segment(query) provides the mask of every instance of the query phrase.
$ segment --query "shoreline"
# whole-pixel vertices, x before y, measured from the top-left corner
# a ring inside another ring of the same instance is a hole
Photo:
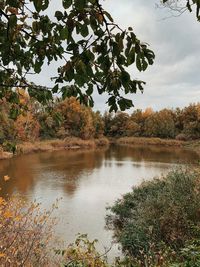
[[[118,145],[133,146],[137,145],[148,146],[156,146],[171,147],[185,149],[194,151],[199,154],[200,154],[200,141],[198,138],[197,140],[185,141],[173,139],[164,139],[158,138],[134,137],[121,137],[117,139],[116,139],[114,143]]]
[[[42,152],[47,152],[63,150],[69,150],[90,149],[94,149],[107,146],[111,144],[118,145],[133,146],[137,145],[146,146],[155,146],[172,147],[176,147],[184,149],[187,149],[195,151],[200,154],[200,140],[184,141],[177,140],[173,139],[149,138],[143,137],[130,137],[110,138],[104,137],[96,139],[86,140],[74,137],[70,137],[63,140],[57,139],[47,140],[43,140],[31,142],[25,142],[17,144],[16,153],[14,154],[10,152],[0,150],[0,160],[9,159],[15,156],[26,154]]]
[[[186,145],[186,141],[182,141],[173,139],[165,139],[150,137],[121,137],[117,139],[116,140],[116,144],[121,145],[154,145],[163,146],[182,147],[185,143]]]
[[[0,160],[7,159],[20,155],[27,154],[42,152],[48,152],[63,150],[69,150],[90,149],[95,149],[100,147],[104,147],[109,145],[109,141],[108,139],[104,137],[96,139],[89,140],[85,140],[78,138],[72,137],[62,140],[58,139],[46,140],[30,142],[25,142],[17,144],[16,149],[16,153],[14,154],[10,152],[6,151],[1,151],[0,149]]]

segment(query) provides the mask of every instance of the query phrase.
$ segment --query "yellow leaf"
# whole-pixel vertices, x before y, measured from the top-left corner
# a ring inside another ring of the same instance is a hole
[[[7,219],[11,218],[12,217],[12,213],[9,211],[5,211],[4,213],[4,217]]]
[[[5,201],[1,196],[0,198],[0,205],[4,204],[5,202]]]
[[[5,257],[5,253],[1,253],[0,251],[0,258]]]
[[[3,177],[5,182],[6,181],[7,181],[11,178],[7,175],[6,175]]]
[[[15,221],[20,221],[21,220],[21,216],[16,216],[15,219]]]

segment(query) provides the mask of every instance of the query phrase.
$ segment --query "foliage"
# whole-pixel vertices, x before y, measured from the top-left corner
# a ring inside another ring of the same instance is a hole
[[[173,118],[172,113],[170,110],[164,109],[162,110],[154,113],[149,116],[145,121],[144,129],[145,133],[145,136],[155,137],[168,138],[174,138],[175,136],[175,126]]]
[[[0,266],[51,266],[57,266],[56,260],[51,258],[51,250],[52,228],[55,222],[55,220],[50,217],[57,204],[53,205],[52,210],[46,211],[41,211],[40,204],[34,202],[29,204],[22,198],[15,196],[6,199],[1,196],[0,199],[0,237]],[[9,183],[9,176],[4,176],[3,181]]]
[[[92,97],[94,88],[97,88],[99,94],[106,93],[109,95],[108,102],[111,111],[119,109],[124,110],[133,106],[132,100],[124,98],[123,94],[134,93],[138,90],[143,90],[143,81],[132,79],[127,69],[130,65],[135,64],[138,71],[145,71],[148,66],[154,63],[154,53],[149,49],[147,44],[140,41],[136,36],[131,27],[125,30],[121,29],[114,21],[112,17],[103,7],[99,0],[68,0],[58,1],[58,7],[53,16],[48,14],[52,8],[50,0],[43,1],[33,0],[26,1],[14,0],[1,0],[0,5],[0,94],[1,98],[9,92],[11,97],[10,101],[17,103],[19,101],[18,97],[12,89],[18,86],[28,89],[29,94],[35,97],[39,102],[46,103],[52,100],[52,93],[60,93],[65,98],[70,96],[74,96],[79,98],[81,102],[93,106],[93,101]],[[41,86],[37,86],[27,80],[27,74],[34,73],[40,73],[45,63],[52,64],[59,59],[61,64],[53,78],[55,82],[55,86],[51,89]]]
[[[180,169],[169,172],[167,176],[160,179],[155,178],[153,181],[145,182],[140,187],[134,187],[132,192],[125,195],[110,208],[110,213],[107,217],[107,226],[114,230],[114,236],[116,240],[121,243],[124,252],[138,261],[145,262],[147,255],[151,260],[154,256],[154,263],[158,260],[156,255],[160,255],[173,262],[174,252],[176,255],[176,260],[181,262],[183,251],[188,252],[187,258],[192,257],[193,253],[189,253],[188,243],[200,238],[200,221],[199,217],[200,201],[200,175],[198,170]],[[185,246],[188,249],[184,250]]]
[[[13,109],[12,104],[8,102],[5,98],[1,101],[2,105],[0,107],[0,144],[10,143],[10,144],[23,141],[34,141],[40,139],[47,139],[58,138],[62,139],[73,136],[82,138],[83,139],[89,139],[102,137],[104,130],[104,124],[102,116],[99,112],[93,112],[91,108],[86,107],[73,97],[67,99],[63,101],[61,99],[57,99],[53,102],[51,107],[45,108],[41,106],[31,97],[27,94],[22,96],[23,91],[18,91],[20,103],[15,105],[16,110],[19,112],[13,117],[11,115]],[[5,149],[8,146],[4,145]]]
[[[178,108],[174,110],[172,109],[164,109],[154,112],[150,107],[143,111],[138,109],[131,114],[119,112],[115,114],[111,114],[105,113],[103,119],[104,117],[105,131],[105,135],[114,137],[131,136],[148,137],[171,138],[176,138],[179,140],[191,140],[200,138],[200,104],[198,103],[196,104],[192,104],[182,109]]]
[[[66,250],[58,250],[57,249],[56,254],[62,254],[64,257],[64,261],[63,266],[68,267],[97,267],[108,267],[104,254],[106,255],[106,252],[102,255],[99,254],[96,249],[95,245],[97,242],[97,240],[89,241],[87,235],[83,234],[79,234],[77,238],[74,243],[68,246]]]
[[[102,117],[100,112],[98,110],[97,112],[93,112],[92,115],[93,119],[93,123],[95,130],[95,138],[98,138],[103,136],[104,135],[104,131],[105,125]]]
[[[183,124],[183,133],[190,139],[200,138],[200,105],[196,105],[192,104],[187,107],[184,108],[182,112]]]
[[[63,137],[72,136],[80,137],[84,139],[88,139],[94,137],[95,133],[95,123],[93,119],[94,119],[93,113],[90,108],[88,108],[82,105],[73,97],[70,98],[59,102],[55,105],[54,113],[55,112],[61,116],[62,116],[62,121],[61,128],[62,126],[65,133]]]
[[[5,140],[10,141],[14,141],[16,136],[16,130],[14,126],[14,122],[11,117],[10,115],[10,111],[9,104],[4,100],[0,100],[0,144],[2,144]]]

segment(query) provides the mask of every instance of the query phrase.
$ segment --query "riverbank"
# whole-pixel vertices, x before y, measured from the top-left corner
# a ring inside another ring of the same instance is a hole
[[[97,139],[85,140],[78,138],[74,137],[70,137],[63,140],[57,139],[39,141],[31,142],[24,142],[16,145],[16,155],[33,153],[40,152],[54,151],[66,149],[67,150],[90,149],[94,149],[100,147],[108,146],[109,144],[133,146],[137,145],[146,146],[153,146],[176,147],[188,149],[195,151],[200,154],[200,140],[190,141],[184,141],[172,139],[151,138],[141,137],[132,137],[110,138],[103,137]],[[13,153],[0,149],[0,159],[7,159],[13,157]]]
[[[109,145],[109,143],[108,139],[104,137],[96,139],[89,140],[85,140],[78,138],[72,137],[70,137],[63,140],[58,139],[29,142],[24,142],[16,145],[16,155],[33,153],[42,152],[52,151],[63,150],[63,149],[68,150],[89,149],[94,149],[99,147],[103,147]],[[1,149],[0,152],[0,159],[6,159],[11,158],[13,157],[13,153],[8,152]]]
[[[173,139],[167,139],[155,138],[137,137],[122,137],[117,139],[116,139],[115,143],[119,145],[149,145],[168,146],[179,147],[184,146],[186,142],[185,141],[181,141]]]
[[[199,155],[200,153],[200,140],[184,141],[172,139],[151,138],[150,138],[142,137],[123,137],[113,140],[111,140],[109,141],[118,145],[125,145],[132,146],[136,145],[147,146],[153,146],[153,145],[169,147],[177,147],[191,150],[196,151]]]

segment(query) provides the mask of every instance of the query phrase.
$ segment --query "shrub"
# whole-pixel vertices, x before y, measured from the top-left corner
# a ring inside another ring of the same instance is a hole
[[[196,170],[182,169],[178,169],[170,172],[167,176],[160,179],[156,178],[152,181],[145,182],[141,185],[133,188],[133,191],[125,195],[110,208],[110,213],[107,217],[107,227],[114,230],[114,236],[117,242],[121,243],[124,252],[132,257],[141,260],[144,264],[145,258],[148,254],[152,257],[158,255],[162,251],[161,255],[166,254],[168,259],[175,253],[181,256],[181,250],[190,242],[196,239],[200,239],[200,173]]]
[[[187,135],[183,133],[181,133],[177,135],[175,139],[178,140],[184,141],[188,141],[189,139]]]
[[[51,211],[41,211],[40,205],[34,202],[29,204],[21,198],[17,197],[13,197],[6,199],[0,196],[0,266],[48,266],[58,266],[55,257],[52,257],[51,242],[53,225],[55,221],[51,217],[51,213],[56,206],[54,204]],[[4,180],[7,182],[10,178],[8,176],[4,176]]]
[[[148,137],[152,137],[169,138],[174,138],[175,136],[175,126],[173,116],[171,111],[166,109],[163,109],[162,111],[156,112],[151,115],[145,120],[144,131],[144,135]]]
[[[89,241],[87,235],[82,234],[84,235],[79,235],[74,243],[68,246],[66,250],[57,250],[56,253],[59,254],[63,254],[65,259],[64,262],[64,266],[73,267],[109,267],[106,260],[105,255],[108,253],[106,252],[101,255],[101,254],[97,252],[95,245],[98,241],[96,239],[93,241]]]

